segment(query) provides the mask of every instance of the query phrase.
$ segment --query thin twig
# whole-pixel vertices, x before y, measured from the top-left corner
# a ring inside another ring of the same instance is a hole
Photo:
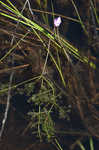
[[[23,64],[25,65],[22,65],[14,67],[4,69],[0,70],[0,74],[7,73],[11,72],[12,70],[16,70],[14,71],[25,68],[31,65],[27,64]]]
[[[4,129],[7,118],[10,105],[11,91],[11,87],[14,74],[14,73],[13,69],[10,75],[9,83],[8,94],[7,99],[7,103],[5,111],[3,120],[2,121],[2,126],[0,132],[0,139],[1,139]],[[14,62],[13,57],[12,59],[12,65]]]
[[[32,11],[29,0],[26,0],[24,5],[21,11],[21,15],[26,7],[27,2],[28,4],[29,10],[32,15],[34,15],[34,13]],[[11,39],[11,45],[12,45],[15,37],[13,33],[12,41]],[[17,21],[17,26],[16,24],[15,33],[16,31],[16,30],[19,24],[19,21]]]

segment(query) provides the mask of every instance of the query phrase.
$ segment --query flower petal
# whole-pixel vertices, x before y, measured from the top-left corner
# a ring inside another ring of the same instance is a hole
[[[59,18],[55,18],[54,21],[54,25],[55,27],[59,27],[62,21],[61,22],[61,17],[57,17]]]

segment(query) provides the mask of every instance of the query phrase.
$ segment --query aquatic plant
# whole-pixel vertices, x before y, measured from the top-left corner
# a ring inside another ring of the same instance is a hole
[[[95,64],[94,64],[89,55],[81,54],[80,50],[75,47],[68,41],[60,35],[58,29],[61,23],[61,15],[57,14],[57,18],[55,17],[56,15],[54,12],[50,13],[53,17],[53,22],[55,30],[50,27],[45,25],[37,20],[36,19],[28,0],[29,11],[31,14],[30,18],[26,17],[28,16],[22,13],[26,6],[26,2],[21,12],[19,10],[11,1],[7,0],[6,3],[0,1],[1,6],[0,13],[1,17],[0,20],[4,23],[5,27],[9,27],[7,23],[11,23],[11,27],[15,28],[14,32],[3,28],[3,25],[1,31],[9,35],[12,40],[12,34],[15,38],[16,41],[10,40],[5,43],[10,43],[4,54],[0,57],[1,68],[6,62],[6,70],[1,69],[1,73],[7,73],[7,75],[15,71],[14,79],[14,83],[11,84],[10,89],[13,94],[17,93],[21,95],[24,94],[27,96],[27,100],[30,105],[34,108],[28,112],[29,119],[29,126],[31,129],[33,134],[35,134],[41,141],[46,138],[49,141],[53,141],[57,145],[58,149],[63,150],[57,139],[57,134],[55,121],[53,117],[56,113],[58,119],[70,121],[69,114],[75,106],[88,129],[92,135],[98,136],[97,130],[97,126],[93,130],[91,123],[96,125],[98,121],[96,117],[96,111],[93,112],[94,108],[92,102],[93,100],[96,93],[95,92],[94,81],[92,74],[93,69],[97,69]],[[87,35],[86,27],[81,18],[78,11],[74,1],[71,1],[74,7],[77,14],[79,20],[75,20],[82,25],[81,26],[86,35]],[[5,85],[2,81],[2,87],[0,93],[3,97],[9,91],[8,84],[8,78]],[[92,92],[85,90],[86,87],[84,78],[81,74],[88,74],[90,79],[88,83],[89,87],[93,88]],[[42,11],[42,16],[45,22],[48,26],[48,20],[47,12]],[[11,58],[9,63],[8,58],[10,56],[14,56],[15,66],[10,66]],[[93,9],[98,23],[98,18],[93,4],[92,2]],[[77,144],[84,150],[84,147],[79,140]],[[78,60],[78,64],[74,64],[72,58]],[[45,1],[44,10],[46,10],[47,5],[47,1]],[[90,117],[90,109],[95,116]],[[41,8],[41,1],[39,0],[37,2]],[[64,133],[69,134],[70,132],[63,131]],[[91,150],[93,150],[92,144],[90,144]],[[83,135],[82,132],[79,132],[80,135]],[[90,143],[92,143],[92,139],[90,139]],[[70,19],[73,21],[76,19]],[[94,92],[94,95],[90,95]],[[88,92],[91,93],[89,96]],[[74,132],[70,133],[73,134]]]

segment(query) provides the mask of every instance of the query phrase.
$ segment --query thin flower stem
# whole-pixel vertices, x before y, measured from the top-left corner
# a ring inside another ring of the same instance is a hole
[[[49,38],[48,49],[45,61],[42,73],[42,75],[46,74],[46,67],[48,59],[50,47],[51,40]]]

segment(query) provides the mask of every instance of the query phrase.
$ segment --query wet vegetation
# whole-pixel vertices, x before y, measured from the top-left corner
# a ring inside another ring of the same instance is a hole
[[[99,68],[99,24],[99,0],[78,0],[80,1],[72,0],[20,0],[5,0],[0,2],[0,149],[5,150],[47,150],[91,150],[97,150],[99,143],[98,141],[99,135]]]

